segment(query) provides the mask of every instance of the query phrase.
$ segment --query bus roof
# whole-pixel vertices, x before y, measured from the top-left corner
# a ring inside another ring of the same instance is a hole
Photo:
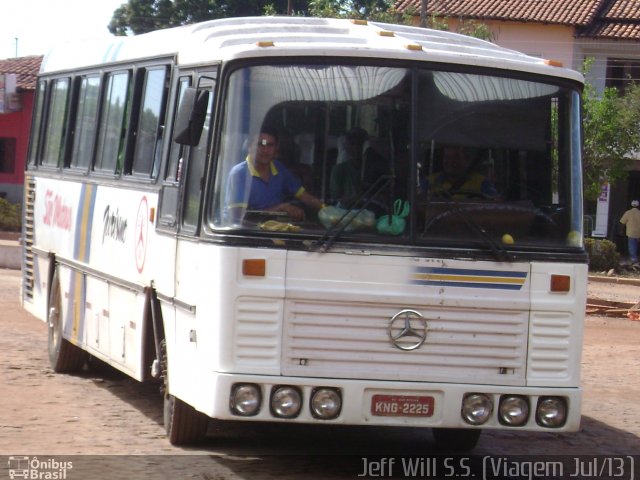
[[[203,64],[234,59],[273,56],[299,56],[360,57],[416,60],[459,64],[506,69],[566,78],[583,82],[582,74],[552,62],[500,47],[490,42],[450,32],[401,25],[342,19],[333,19],[313,17],[263,16],[220,19],[174,28],[160,30],[136,36],[118,37],[97,43],[88,42],[60,47],[51,51],[45,58],[41,67],[41,73],[87,68],[106,64],[166,56],[175,56],[179,65]]]

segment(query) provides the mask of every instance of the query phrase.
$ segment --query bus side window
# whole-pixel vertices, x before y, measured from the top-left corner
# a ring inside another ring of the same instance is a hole
[[[106,78],[106,91],[102,103],[102,109],[96,157],[94,165],[94,170],[106,173],[116,174],[122,159],[126,129],[130,71],[109,73]]]
[[[169,142],[170,149],[164,175],[164,179],[159,202],[159,225],[165,228],[175,228],[177,224],[178,209],[179,201],[179,184],[183,158],[186,148],[179,144],[174,142]],[[173,115],[175,124],[175,118],[183,100],[186,89],[191,83],[191,76],[181,76],[178,81],[176,97],[176,103],[177,107]]]
[[[172,182],[176,183],[179,182],[179,169],[180,159],[182,158],[184,147],[176,142],[171,142],[169,157],[165,174],[165,180],[168,182]],[[185,76],[180,78],[178,88],[178,94],[177,92],[178,99],[176,103],[177,106],[174,118],[176,118],[184,99],[186,90],[191,84],[191,76]]]
[[[97,118],[99,102],[99,96],[101,80],[97,74],[92,76],[85,76],[79,79],[79,86],[77,98],[77,108],[73,130],[73,139],[72,154],[70,162],[70,168],[82,169],[86,171],[91,163],[97,130]]]
[[[37,167],[39,155],[40,154],[39,149],[43,142],[43,134],[42,129],[44,114],[44,110],[46,95],[46,90],[47,82],[43,80],[38,81],[36,103],[33,112],[33,118],[31,136],[32,139],[29,152],[29,164],[34,167]]]
[[[204,172],[209,150],[209,145],[213,116],[212,108],[214,103],[215,80],[209,75],[200,78],[198,92],[209,92],[209,95],[197,95],[194,111],[198,109],[197,105],[205,100],[207,107],[202,129],[196,128],[200,132],[198,144],[189,148],[188,162],[184,171],[184,164],[182,175],[186,174],[182,217],[183,228],[188,231],[197,232],[199,216],[204,184]],[[200,120],[197,114],[191,118],[194,124]],[[190,136],[190,140],[196,140],[196,134]]]
[[[158,167],[165,120],[166,102],[168,88],[167,83],[167,68],[163,66],[159,68],[150,68],[145,70],[141,103],[138,116],[134,155],[131,173],[135,175],[143,175],[151,178]]]
[[[51,84],[51,92],[49,97],[47,121],[45,128],[43,152],[42,153],[42,164],[48,166],[56,168],[60,166],[62,160],[64,155],[64,150],[70,91],[70,78],[61,78],[54,80]]]

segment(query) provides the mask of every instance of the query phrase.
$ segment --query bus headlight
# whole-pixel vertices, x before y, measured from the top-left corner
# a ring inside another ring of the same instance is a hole
[[[463,399],[461,413],[463,418],[468,424],[475,425],[480,425],[485,423],[491,416],[493,409],[493,404],[492,400],[488,395],[480,393],[468,393]]]
[[[271,411],[274,416],[281,418],[296,418],[300,412],[302,403],[302,396],[300,391],[296,387],[288,386],[279,386],[273,388],[271,395]]]
[[[258,414],[261,404],[261,392],[259,386],[254,384],[235,384],[232,388],[230,399],[230,409],[235,415],[244,416],[252,416]]]
[[[536,421],[541,426],[551,428],[557,428],[561,427],[565,424],[567,416],[567,408],[566,401],[560,397],[541,397],[538,402],[536,413]]]
[[[529,417],[529,407],[528,400],[523,397],[515,395],[505,395],[501,397],[499,407],[499,420],[503,425],[512,426],[521,426],[525,424]]]
[[[334,419],[340,414],[342,401],[339,391],[335,389],[322,387],[314,390],[311,395],[310,406],[313,417],[324,420]]]

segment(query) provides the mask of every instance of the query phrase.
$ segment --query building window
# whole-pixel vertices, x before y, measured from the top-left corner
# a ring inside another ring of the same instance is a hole
[[[0,173],[10,174],[14,173],[15,169],[16,151],[16,138],[0,138]]]
[[[606,87],[616,87],[621,94],[623,94],[627,86],[634,82],[640,81],[640,60],[618,59],[610,58],[607,60],[607,64]]]

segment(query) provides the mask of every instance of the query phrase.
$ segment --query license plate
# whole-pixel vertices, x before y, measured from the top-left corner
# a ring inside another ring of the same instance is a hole
[[[373,395],[371,405],[371,414],[375,416],[419,417],[432,417],[434,408],[434,398],[430,396],[416,396],[394,395],[381,395]]]

